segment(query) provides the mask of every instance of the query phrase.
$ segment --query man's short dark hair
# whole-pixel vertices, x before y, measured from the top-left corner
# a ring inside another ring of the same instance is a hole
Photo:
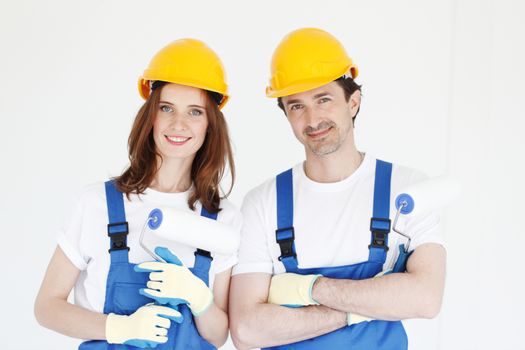
[[[359,85],[350,77],[342,77],[335,80],[338,84],[343,89],[346,101],[348,102],[350,98],[350,97],[354,92],[358,90],[361,91],[361,85]],[[286,114],[283,103],[282,104],[282,99],[280,96],[277,100],[279,108]],[[355,115],[352,119],[353,123],[355,123],[355,120],[359,112],[359,108]]]

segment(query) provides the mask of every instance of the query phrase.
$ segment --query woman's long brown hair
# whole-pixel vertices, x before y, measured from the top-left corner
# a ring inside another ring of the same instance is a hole
[[[222,198],[227,196],[231,192],[235,178],[235,169],[227,125],[224,116],[208,93],[206,95],[206,113],[208,120],[208,128],[204,142],[194,158],[191,169],[191,179],[193,183],[193,190],[188,199],[188,207],[194,211],[196,202],[200,201],[203,207],[211,213],[216,213],[220,211],[220,184],[227,165],[231,174],[231,186]],[[157,160],[162,158],[156,148],[153,136],[153,124],[159,107],[159,103],[162,87],[153,90],[148,98],[137,114],[128,139],[128,148],[130,164],[121,176],[115,178],[117,188],[129,198],[130,194],[142,194],[154,180],[159,165]]]

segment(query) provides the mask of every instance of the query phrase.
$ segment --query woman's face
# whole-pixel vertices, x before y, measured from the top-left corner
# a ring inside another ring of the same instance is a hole
[[[205,140],[208,123],[208,119],[206,113],[206,101],[205,92],[200,89],[178,84],[170,83],[163,86],[160,94],[159,107],[153,125],[153,134],[156,147],[164,160],[171,158],[186,159],[193,161],[193,159]]]

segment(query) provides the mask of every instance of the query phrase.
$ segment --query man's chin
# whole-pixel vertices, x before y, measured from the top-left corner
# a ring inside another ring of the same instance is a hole
[[[339,145],[330,144],[320,145],[310,145],[309,143],[308,147],[309,149],[314,155],[319,156],[324,156],[329,155],[335,152],[339,149]]]

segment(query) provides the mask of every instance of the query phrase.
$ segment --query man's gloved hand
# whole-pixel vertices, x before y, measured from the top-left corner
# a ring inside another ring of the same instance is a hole
[[[187,303],[193,315],[197,316],[205,312],[213,302],[213,293],[202,280],[197,277],[186,267],[182,263],[178,258],[166,248],[162,247],[157,247],[154,252],[167,262],[145,262],[135,266],[135,271],[142,272],[150,272],[147,287],[139,290],[141,294],[154,299],[161,304],[177,305],[183,303]]]
[[[134,346],[142,348],[153,348],[160,344],[167,342],[167,338],[168,330],[171,324],[170,319],[178,323],[182,322],[183,316],[177,311],[168,307],[150,304],[141,307],[131,315],[118,315],[112,313],[108,314],[105,327],[106,339],[109,344],[122,344]]]
[[[298,307],[310,305],[320,305],[312,297],[312,288],[314,283],[320,275],[303,275],[292,273],[284,273],[272,276],[269,292],[268,303],[292,307]]]

